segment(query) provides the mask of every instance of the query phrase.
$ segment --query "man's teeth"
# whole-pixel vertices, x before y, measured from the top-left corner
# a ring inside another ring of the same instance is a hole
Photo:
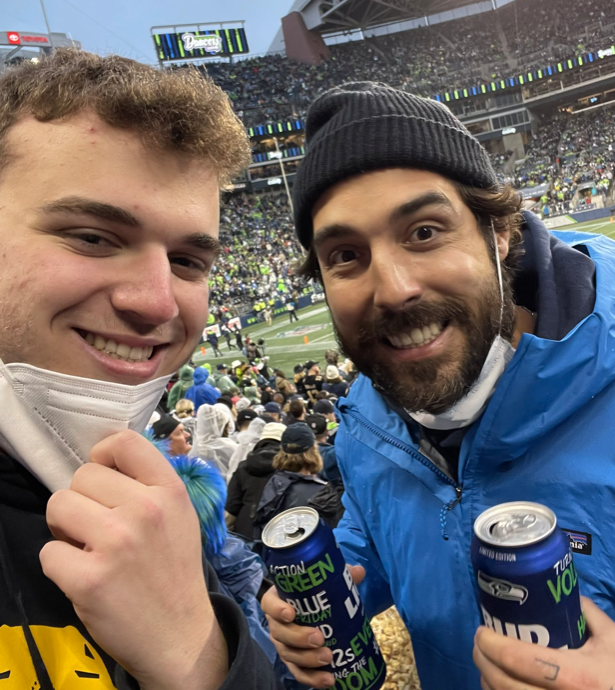
[[[140,347],[131,347],[125,344],[119,343],[111,339],[107,340],[101,336],[87,333],[85,337],[86,342],[100,351],[104,352],[113,358],[132,363],[147,361],[151,357],[154,348],[152,346]]]
[[[410,349],[429,344],[443,331],[443,324],[439,324],[435,322],[421,328],[415,328],[407,333],[403,333],[396,336],[388,336],[388,340],[395,348],[402,349]]]

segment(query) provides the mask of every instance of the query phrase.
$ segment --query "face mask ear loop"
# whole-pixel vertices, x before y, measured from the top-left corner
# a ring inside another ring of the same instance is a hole
[[[497,242],[497,237],[493,221],[491,218],[491,227],[493,236],[494,244],[495,258],[497,273],[500,296],[500,306],[499,325],[498,330],[500,336],[502,327],[504,306],[503,282],[502,277],[501,266]]]

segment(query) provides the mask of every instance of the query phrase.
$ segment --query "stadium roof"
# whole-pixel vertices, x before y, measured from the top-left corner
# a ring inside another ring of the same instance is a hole
[[[317,4],[320,18],[320,25],[311,27],[321,33],[329,33],[349,30],[364,29],[389,23],[419,18],[451,10],[471,4],[477,0],[307,0],[300,1],[294,4],[292,9],[300,11],[304,14],[314,14],[306,11],[310,5]]]

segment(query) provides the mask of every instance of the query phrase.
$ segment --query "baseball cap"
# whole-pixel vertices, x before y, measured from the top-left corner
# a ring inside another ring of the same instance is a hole
[[[224,364],[218,364],[216,367],[217,370],[220,371],[226,369],[228,369],[228,365]]]
[[[277,413],[277,414],[281,413],[281,408],[279,404],[275,402],[271,401],[271,402],[266,403],[264,407],[265,411],[269,413]]]
[[[246,420],[253,420],[258,416],[256,412],[251,408],[247,408],[240,411],[237,415],[237,422],[238,424]]]
[[[309,361],[305,363],[305,369],[308,370],[319,363],[320,362],[316,361],[309,360]]]
[[[239,360],[235,360],[231,363],[231,367],[234,368],[238,367],[243,363]]]
[[[329,365],[326,367],[325,374],[325,378],[328,379],[334,379],[339,377],[339,371],[337,367],[333,365]]]
[[[327,421],[323,415],[319,414],[313,414],[305,417],[305,422],[310,428],[313,432],[315,436],[320,436],[327,431]]]
[[[313,407],[314,414],[315,413],[324,415],[332,413],[336,410],[333,405],[330,401],[325,399],[321,399],[316,402]]]
[[[152,431],[155,439],[163,440],[168,438],[182,422],[171,415],[165,415],[152,425]]]
[[[306,452],[314,446],[315,442],[315,437],[313,432],[307,424],[299,422],[286,427],[281,439],[282,448],[286,453],[293,454],[297,454]]]
[[[295,365],[293,370],[295,374],[296,374],[300,373],[304,371],[304,367],[302,364],[298,364],[296,365]]]
[[[261,440],[268,439],[280,441],[287,427],[283,424],[276,422],[267,423],[263,428],[263,431],[261,436]]]

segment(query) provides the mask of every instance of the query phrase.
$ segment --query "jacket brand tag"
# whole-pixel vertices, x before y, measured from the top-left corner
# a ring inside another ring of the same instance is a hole
[[[569,536],[571,550],[575,553],[586,555],[591,555],[592,551],[592,535],[588,533],[572,530],[565,528],[561,528],[564,533]]]

